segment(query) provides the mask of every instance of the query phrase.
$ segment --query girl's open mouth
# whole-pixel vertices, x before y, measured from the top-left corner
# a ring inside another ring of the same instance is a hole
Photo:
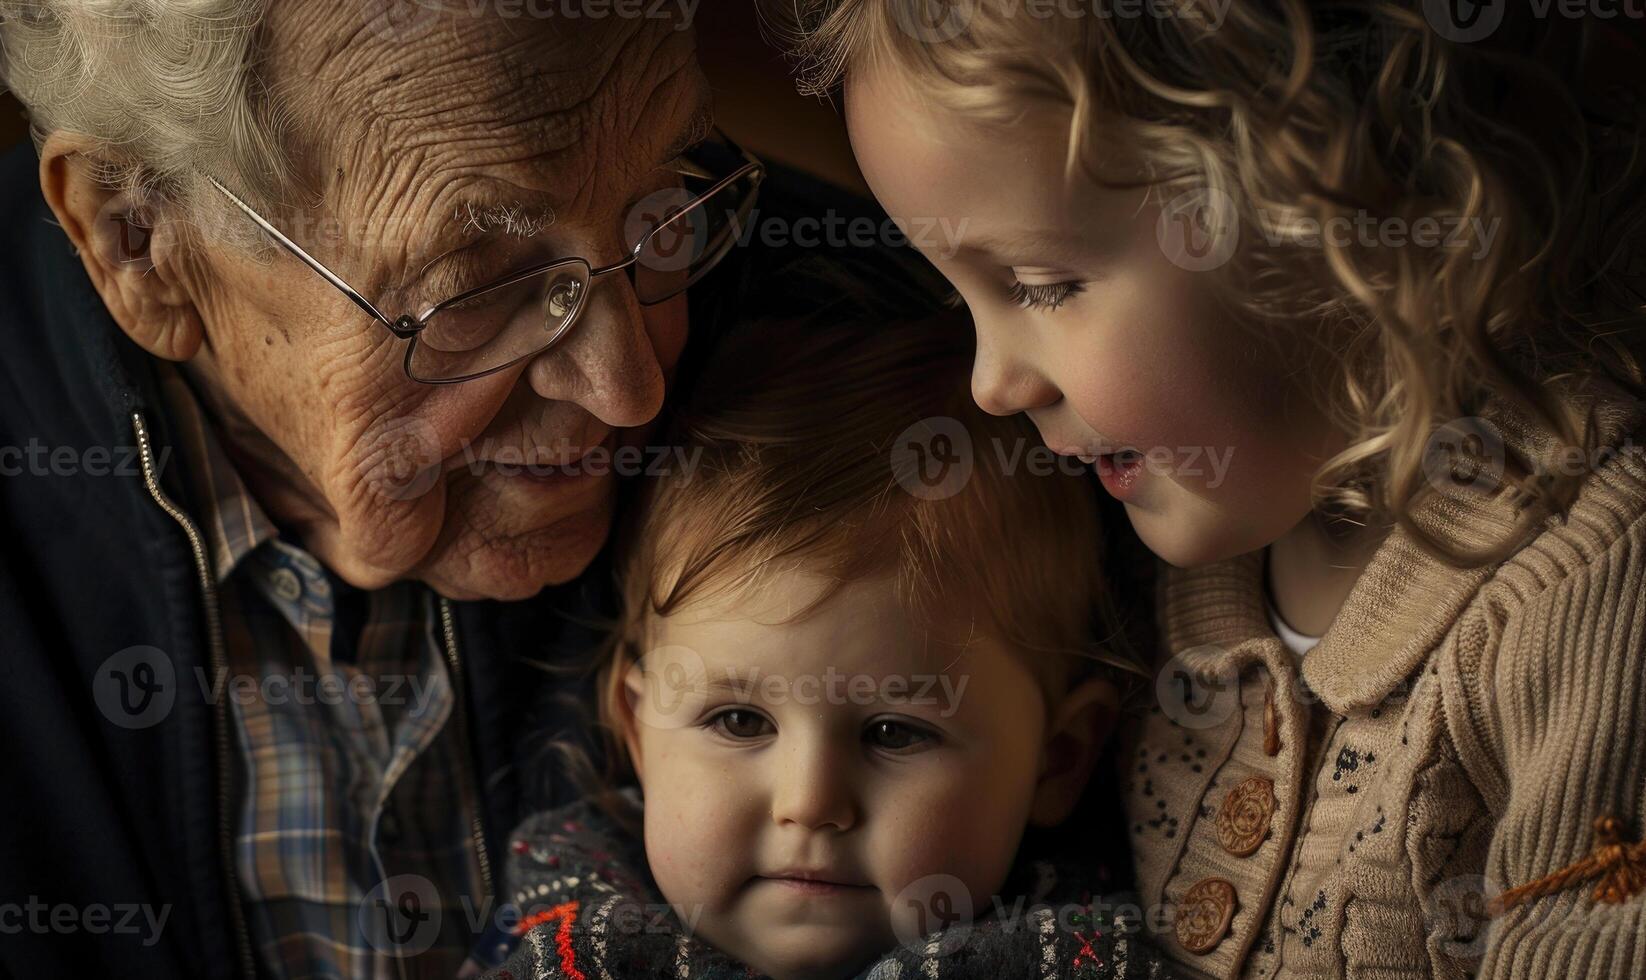
[[[1143,471],[1143,454],[1135,450],[1127,449],[1096,457],[1096,467],[1100,480],[1107,491],[1118,500],[1125,501],[1133,494],[1138,480]]]

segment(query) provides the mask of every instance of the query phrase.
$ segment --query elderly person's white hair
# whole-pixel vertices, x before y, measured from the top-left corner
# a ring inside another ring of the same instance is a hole
[[[36,145],[53,131],[74,132],[92,141],[86,155],[98,163],[102,180],[127,192],[138,207],[182,204],[189,211],[202,171],[235,182],[252,201],[276,200],[290,175],[279,139],[282,115],[274,98],[259,76],[261,25],[268,0],[0,0],[0,78],[27,108]]]

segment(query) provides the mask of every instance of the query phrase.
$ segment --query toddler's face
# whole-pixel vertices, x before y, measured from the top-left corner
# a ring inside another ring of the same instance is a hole
[[[1159,556],[1179,566],[1207,563],[1267,546],[1297,524],[1310,510],[1309,481],[1313,471],[1340,442],[1307,401],[1301,363],[1273,355],[1218,307],[1202,257],[1173,250],[1182,229],[1170,215],[1164,226],[1145,189],[1111,190],[1087,178],[1065,181],[1066,125],[1052,111],[1030,111],[1006,129],[976,125],[909,93],[900,77],[871,68],[848,77],[846,118],[860,167],[882,205],[953,285],[970,308],[979,340],[972,387],[979,406],[998,415],[1026,411],[1051,449],[1093,463],[1109,492],[1122,500],[1140,537]]]
[[[898,604],[888,581],[854,583],[808,617],[783,623],[822,586],[814,576],[798,572],[776,575],[755,594],[709,608],[688,607],[657,624],[641,668],[630,673],[627,691],[635,716],[627,727],[629,749],[643,786],[646,857],[659,887],[690,929],[755,968],[781,978],[849,976],[888,948],[936,929],[966,901],[981,914],[1004,879],[1030,818],[1059,821],[1077,797],[1090,765],[1065,775],[1060,742],[1052,742],[1053,766],[1045,767],[1048,717],[1040,683],[1016,657],[987,639],[961,648],[931,644]],[[1112,690],[1105,685],[1081,716],[1098,741]],[[1073,695],[1059,703],[1060,714],[1077,702]]]

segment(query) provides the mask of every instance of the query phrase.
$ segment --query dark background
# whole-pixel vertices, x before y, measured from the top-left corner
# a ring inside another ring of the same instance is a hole
[[[697,9],[696,26],[703,67],[714,89],[717,119],[730,135],[765,159],[787,164],[866,193],[853,159],[835,106],[796,94],[782,55],[760,37],[752,0],[706,0]],[[20,105],[6,92],[0,91],[0,151],[27,139],[27,123]]]

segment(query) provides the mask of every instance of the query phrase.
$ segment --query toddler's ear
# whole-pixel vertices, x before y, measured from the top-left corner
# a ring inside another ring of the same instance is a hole
[[[1030,812],[1030,824],[1042,827],[1055,826],[1067,818],[1077,804],[1118,716],[1119,700],[1115,686],[1105,679],[1091,679],[1081,683],[1069,691],[1055,709],[1048,728],[1046,742],[1042,752],[1041,770]]]
[[[630,667],[613,705],[613,717],[619,727],[628,759],[637,779],[643,778],[638,732],[639,728],[638,710],[645,688],[644,675],[637,664]]]

